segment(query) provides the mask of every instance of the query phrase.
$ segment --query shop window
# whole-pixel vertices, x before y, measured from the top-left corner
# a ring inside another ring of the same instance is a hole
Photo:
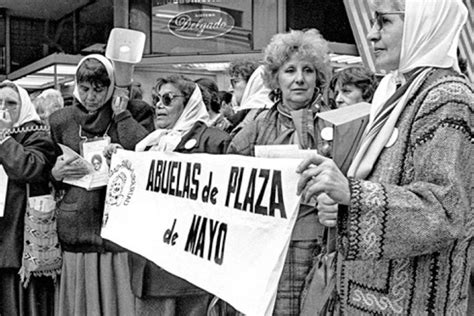
[[[315,28],[319,30],[325,39],[329,41],[350,44],[355,44],[355,40],[352,31],[347,15],[343,1],[323,0],[287,0],[286,5],[287,15],[287,29],[293,29],[298,30],[310,28]]]
[[[12,17],[10,21],[10,32],[11,66],[11,70],[14,71],[43,57],[42,46],[42,37],[37,34],[43,34],[44,21],[41,20]]]
[[[177,54],[223,53],[243,52],[252,50],[252,1],[246,0],[152,0],[152,38],[151,43],[152,53]]]

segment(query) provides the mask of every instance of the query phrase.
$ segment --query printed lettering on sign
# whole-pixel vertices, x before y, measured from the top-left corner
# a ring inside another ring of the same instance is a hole
[[[208,9],[202,9],[198,10],[192,10],[180,13],[169,21],[168,26],[169,31],[176,36],[181,38],[194,40],[197,39],[207,39],[219,37],[227,33],[233,29],[234,25],[234,18],[224,11]]]

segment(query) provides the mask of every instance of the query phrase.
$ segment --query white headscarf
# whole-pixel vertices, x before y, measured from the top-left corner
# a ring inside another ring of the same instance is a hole
[[[269,97],[270,90],[264,83],[263,77],[264,67],[265,66],[261,65],[252,73],[246,86],[243,93],[241,103],[239,108],[238,106],[238,110],[253,109],[265,108],[270,107],[273,103]]]
[[[203,101],[201,92],[197,84],[196,84],[193,92],[182,113],[174,125],[171,129],[158,129],[151,133],[136,145],[135,151],[144,151],[146,148],[151,146],[150,150],[159,151],[173,151],[179,143],[184,135],[189,132],[196,122],[201,121],[205,122],[207,124],[209,120],[209,115],[206,109],[206,107]]]
[[[114,90],[115,82],[114,73],[114,69],[111,61],[104,56],[99,54],[92,54],[87,56],[80,60],[78,64],[76,69],[75,84],[73,94],[78,101],[83,105],[83,99],[82,101],[79,95],[77,76],[77,71],[84,62],[89,59],[95,59],[102,63],[106,69],[108,75],[111,82],[108,88],[106,97],[105,102],[106,102],[112,97]]]
[[[418,67],[426,67],[453,68],[459,71],[457,52],[460,34],[463,26],[467,20],[468,13],[467,9],[461,0],[406,0],[405,18],[400,60],[399,72],[406,73]]]
[[[8,80],[2,82],[4,83],[13,84],[17,88],[19,95],[21,104],[20,105],[20,111],[18,120],[13,125],[13,127],[18,127],[28,122],[35,121],[40,122],[41,120],[36,111],[27,91],[15,83]]]
[[[461,0],[406,0],[406,4],[399,69],[390,73],[383,78],[375,92],[372,104],[369,123],[358,150],[348,172],[348,176],[354,176],[358,178],[366,178],[372,170],[374,164],[393,132],[399,117],[411,95],[416,92],[430,71],[431,67],[444,68],[453,68],[459,71],[457,56],[457,49],[461,30],[467,19],[467,10]],[[382,107],[385,103],[395,92],[397,88],[397,83],[406,83],[404,74],[419,68],[423,69],[415,78],[401,98],[389,108],[382,111]],[[388,117],[380,125],[376,132],[374,127],[383,113],[389,113]]]
[[[460,34],[463,26],[466,22],[468,13],[467,9],[461,0],[406,0],[404,24],[399,68],[384,77],[381,81],[374,94],[372,110],[371,116],[373,117],[377,109],[395,92],[397,83],[403,83],[406,81],[403,75],[417,68],[424,67],[453,68],[459,72],[457,53]]]

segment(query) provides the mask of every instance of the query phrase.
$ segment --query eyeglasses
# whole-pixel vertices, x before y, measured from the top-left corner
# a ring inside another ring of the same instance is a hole
[[[370,21],[372,27],[375,25],[377,31],[378,31],[382,30],[384,26],[387,21],[384,19],[385,15],[391,15],[395,14],[398,15],[402,15],[406,12],[402,11],[382,12],[378,12],[376,11],[374,15],[376,16],[372,19]]]
[[[184,97],[184,95],[178,95],[171,93],[166,93],[162,95],[157,94],[153,95],[153,99],[155,106],[159,102],[161,101],[162,104],[166,106],[170,106],[171,102],[176,98],[180,97]]]

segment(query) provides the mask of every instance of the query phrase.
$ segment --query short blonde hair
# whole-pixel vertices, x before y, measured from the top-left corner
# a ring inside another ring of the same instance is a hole
[[[48,118],[47,117],[55,111],[59,109],[64,107],[64,100],[60,91],[52,89],[45,90],[32,101],[38,114],[43,120]]]
[[[296,55],[300,59],[306,60],[311,62],[317,72],[316,87],[321,88],[325,86],[330,75],[329,50],[328,43],[321,35],[317,29],[309,29],[305,31],[297,30],[292,30],[287,33],[280,33],[273,36],[270,42],[265,49],[264,54],[264,76],[266,83],[271,90],[279,88],[277,75],[280,67],[292,57]]]

